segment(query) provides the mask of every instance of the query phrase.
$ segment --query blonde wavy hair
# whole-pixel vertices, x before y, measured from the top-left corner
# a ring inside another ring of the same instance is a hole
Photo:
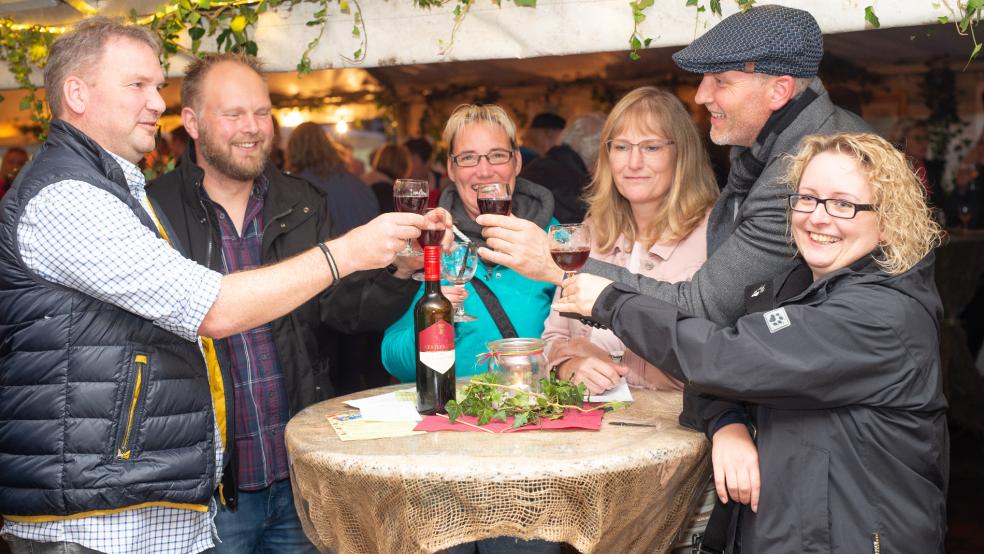
[[[655,87],[648,86],[635,89],[624,96],[613,108],[601,132],[599,154],[594,173],[594,177],[585,194],[585,200],[589,207],[586,218],[590,223],[594,242],[602,253],[612,251],[620,235],[624,234],[630,245],[637,240],[647,242],[647,248],[657,241],[679,240],[685,238],[699,225],[719,194],[707,153],[697,130],[684,106],[673,94]],[[672,148],[675,155],[674,171],[671,186],[659,209],[654,222],[646,229],[638,228],[629,203],[616,189],[606,143],[628,129],[658,136],[673,142]]]
[[[830,135],[811,135],[802,139],[800,152],[792,157],[787,177],[791,190],[797,190],[803,172],[813,158],[822,153],[833,152],[849,156],[856,161],[869,186],[882,239],[878,242],[883,255],[876,260],[883,271],[892,275],[906,272],[941,243],[942,232],[927,204],[923,186],[902,152],[880,136],[867,133],[842,133]]]
[[[509,138],[512,149],[516,150],[516,127],[512,120],[503,108],[495,104],[483,105],[462,104],[457,106],[447,122],[443,132],[443,140],[448,146],[448,152],[454,154],[454,141],[460,131],[467,125],[471,123],[482,123],[501,127]]]

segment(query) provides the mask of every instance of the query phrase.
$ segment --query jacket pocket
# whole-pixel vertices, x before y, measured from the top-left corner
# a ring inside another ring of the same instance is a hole
[[[128,388],[125,404],[121,412],[114,457],[118,461],[126,461],[132,459],[136,440],[137,428],[139,428],[141,411],[140,406],[144,396],[148,377],[149,358],[147,354],[135,353],[130,364],[130,370],[127,382]]]
[[[815,553],[827,553],[831,552],[829,505],[829,452],[811,447],[801,449],[798,475],[794,478],[799,482],[797,502],[799,508],[802,552]]]

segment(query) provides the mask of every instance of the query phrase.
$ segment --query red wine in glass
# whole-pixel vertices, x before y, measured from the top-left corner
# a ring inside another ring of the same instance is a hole
[[[424,214],[427,206],[428,197],[425,195],[394,195],[394,206],[397,212],[407,212],[411,213]]]
[[[556,264],[564,271],[564,280],[571,276],[584,265],[589,256],[591,245],[590,231],[588,226],[584,224],[557,224],[549,227],[547,234],[550,246],[551,255]]]
[[[511,207],[511,198],[478,198],[478,204],[479,212],[482,214],[508,215]]]
[[[440,246],[444,235],[444,229],[436,229],[434,230],[425,230],[421,231],[421,235],[418,240],[421,246]]]
[[[555,263],[566,272],[575,272],[583,266],[589,257],[590,251],[590,247],[576,247],[578,248],[556,249],[551,249],[550,253]]]

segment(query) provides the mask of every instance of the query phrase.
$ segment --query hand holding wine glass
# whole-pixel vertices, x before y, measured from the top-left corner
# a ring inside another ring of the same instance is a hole
[[[581,224],[564,224],[551,226],[548,230],[548,236],[551,256],[556,264],[565,271],[564,280],[576,273],[586,262],[589,256],[591,245],[590,231],[587,225]]]
[[[393,191],[395,209],[399,212],[409,212],[423,215],[427,209],[428,191],[428,186],[427,182],[422,180],[402,179],[397,179],[394,184]],[[421,256],[422,252],[414,249],[410,240],[407,240],[406,247],[397,255],[402,256]]]
[[[447,251],[443,253],[441,262],[443,278],[456,286],[462,287],[471,280],[476,271],[478,262],[477,247],[474,242],[465,242],[456,240]],[[454,322],[467,322],[476,321],[476,317],[466,313],[462,302],[453,302],[455,310],[454,315]]]

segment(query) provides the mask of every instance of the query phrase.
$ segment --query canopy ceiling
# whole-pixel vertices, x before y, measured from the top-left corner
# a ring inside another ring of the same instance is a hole
[[[477,0],[457,34],[453,48],[446,56],[439,55],[438,39],[449,39],[453,18],[448,9],[422,10],[411,6],[410,0],[367,0],[363,2],[369,43],[367,59],[361,64],[344,68],[337,57],[354,49],[349,16],[335,14],[323,41],[313,57],[315,67],[328,65],[341,68],[320,70],[301,77],[291,71],[307,38],[307,6],[298,7],[293,13],[270,13],[261,18],[255,32],[261,56],[272,71],[267,78],[276,105],[305,107],[320,103],[377,105],[421,95],[469,93],[482,87],[549,86],[581,80],[613,81],[662,80],[684,75],[673,65],[670,54],[720,19],[707,13],[698,15],[681,0],[666,0],[650,10],[642,35],[653,37],[654,47],[641,52],[642,59],[632,62],[624,49],[632,25],[627,0],[539,0],[537,9],[518,8],[505,1],[502,9],[492,6],[490,0]],[[779,3],[806,8],[824,6],[813,10],[825,32],[826,59],[841,59],[874,72],[923,71],[927,64],[949,59],[960,68],[972,48],[969,38],[959,36],[952,25],[889,26],[914,22],[934,21],[946,11],[925,0],[903,0],[879,10],[883,29],[864,30],[863,11],[855,0],[803,0]],[[53,25],[68,24],[82,16],[67,4],[3,13],[4,0],[0,0],[0,13],[23,22]],[[118,16],[130,12],[151,13],[159,0],[89,0],[100,14]],[[6,100],[0,104],[0,121],[17,126],[29,123],[27,115],[18,112],[20,91],[5,91]],[[164,95],[171,113],[177,113],[180,80],[171,79]],[[179,76],[187,60],[173,61],[170,74]],[[12,127],[0,125],[0,139],[11,134]],[[36,6],[51,0],[26,0],[18,4]],[[726,14],[736,9],[733,1],[722,2]],[[0,74],[0,87],[12,85],[12,80]],[[339,40],[338,26],[344,27],[345,38]],[[984,62],[975,62],[971,67],[976,71]]]

